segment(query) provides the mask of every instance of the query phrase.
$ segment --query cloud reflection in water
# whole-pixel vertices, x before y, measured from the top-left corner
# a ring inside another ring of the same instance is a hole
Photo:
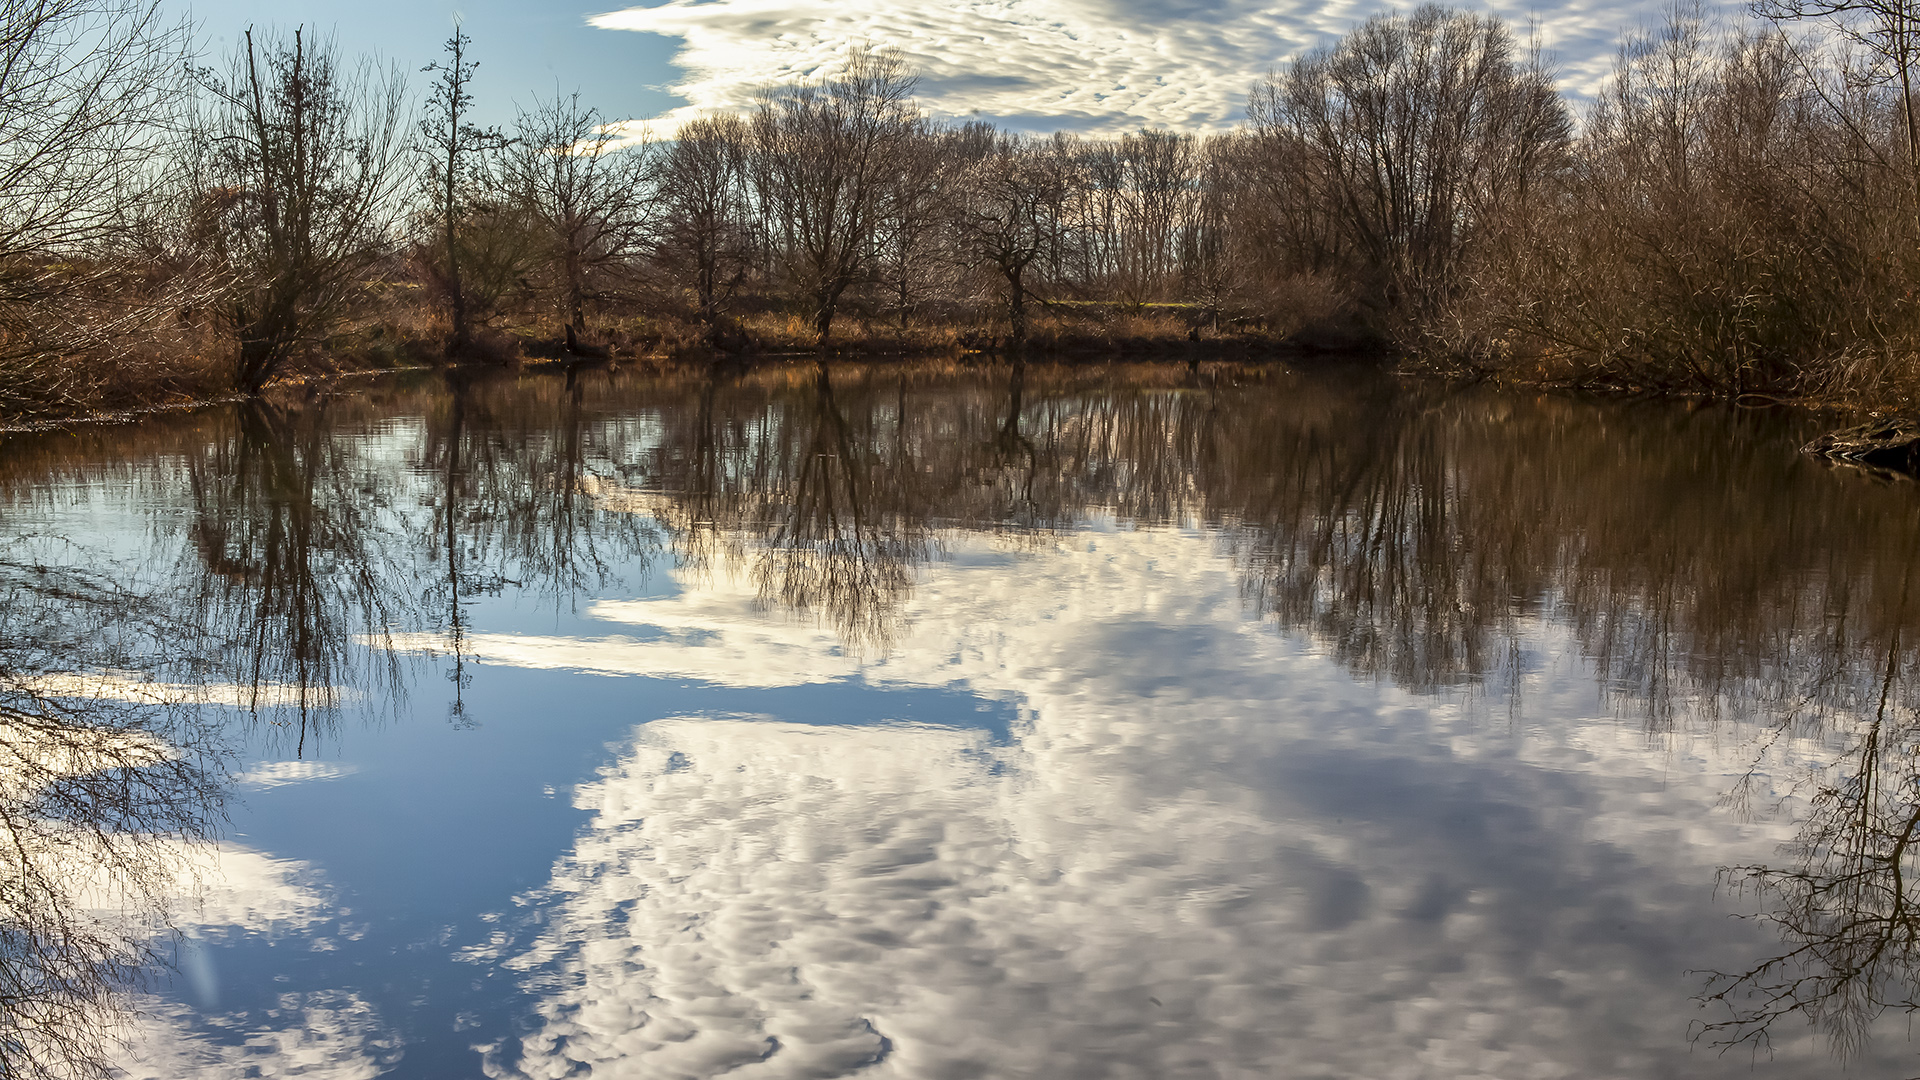
[[[532,904],[546,909],[532,937],[472,959],[505,958],[540,999],[533,1033],[489,1049],[489,1076],[696,1076],[973,1075],[1680,1076],[1714,1069],[1715,1058],[1685,1054],[1690,966],[1755,943],[1704,904],[1716,864],[1735,852],[1767,853],[1788,834],[1780,824],[1742,823],[1710,809],[1743,759],[1730,749],[1680,738],[1666,759],[1648,755],[1643,735],[1599,710],[1571,642],[1535,627],[1546,665],[1531,692],[1561,698],[1545,715],[1595,718],[1501,734],[1472,709],[1353,680],[1339,665],[1243,614],[1232,563],[1201,533],[1149,530],[1078,535],[1009,561],[977,537],[928,570],[907,608],[908,635],[857,675],[877,686],[953,685],[1021,704],[1025,720],[1002,745],[981,731],[910,724],[799,726],[771,717],[685,716],[641,725],[616,764],[576,796],[595,815]],[[724,579],[662,599],[599,605],[594,614],[670,630],[699,610],[700,637],[471,644],[487,662],[677,676],[754,686],[844,669],[831,639],[757,611]],[[773,638],[769,666],[744,676],[741,661]]]

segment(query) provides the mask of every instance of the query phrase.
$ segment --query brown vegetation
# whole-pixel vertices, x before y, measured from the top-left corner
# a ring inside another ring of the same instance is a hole
[[[857,45],[813,77],[770,88],[748,115],[696,118],[660,143],[569,95],[538,103],[506,134],[468,123],[479,74],[456,33],[409,147],[398,79],[343,60],[310,35],[246,41],[225,72],[173,77],[180,40],[133,0],[69,0],[7,15],[44,77],[0,85],[0,130],[29,151],[0,160],[0,264],[0,415],[16,417],[261,387],[276,377],[367,364],[805,351],[1133,351],[1327,349],[1369,352],[1437,370],[1537,383],[1907,405],[1919,374],[1920,130],[1908,101],[1916,40],[1902,4],[1766,4],[1751,25],[1722,31],[1685,12],[1626,41],[1607,89],[1578,118],[1545,65],[1495,19],[1436,7],[1372,18],[1330,47],[1301,56],[1254,87],[1243,129],[1209,137],[1151,130],[1108,140],[935,124],[913,102],[914,75],[896,54]],[[42,115],[79,89],[101,103],[50,127]],[[97,11],[114,32],[79,36],[68,23]]]

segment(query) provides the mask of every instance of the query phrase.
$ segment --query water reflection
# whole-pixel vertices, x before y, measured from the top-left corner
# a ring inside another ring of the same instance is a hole
[[[209,842],[219,819],[225,775],[219,729],[200,722],[196,706],[178,701],[180,685],[167,681],[157,644],[174,638],[182,628],[178,612],[100,572],[48,564],[71,551],[59,540],[19,538],[0,559],[0,846],[0,1074],[29,1078],[86,1075],[103,1069],[121,1013],[119,994],[167,952],[156,931],[195,876],[192,847]]]
[[[1113,534],[1024,563],[995,565],[992,545],[956,540],[953,561],[928,572],[909,636],[859,676],[894,688],[951,686],[1020,703],[1023,714],[1003,743],[984,731],[912,723],[812,726],[765,717],[692,716],[641,725],[616,766],[575,796],[594,815],[541,893],[524,899],[540,916],[488,958],[525,972],[541,1022],[527,1038],[494,1045],[491,1076],[547,1076],[625,1067],[647,1075],[712,1075],[749,1064],[768,1075],[1109,1075],[1279,1074],[1307,1061],[1328,1075],[1390,1075],[1413,1054],[1435,1073],[1662,1075],[1672,1071],[1670,1002],[1620,999],[1609,988],[1653,980],[1699,922],[1631,842],[1563,844],[1549,774],[1515,780],[1498,765],[1423,759],[1421,720],[1379,741],[1409,703],[1377,696],[1277,636],[1249,634],[1234,607],[1232,570],[1192,537],[1153,531]],[[717,641],[686,642],[663,666],[721,684],[736,677],[726,660],[766,632],[750,611],[703,593],[627,604],[622,617],[671,625],[694,603]],[[1625,942],[1592,926],[1596,899],[1671,930]],[[1628,821],[1639,790],[1606,790],[1582,811],[1596,821]],[[782,657],[795,682],[834,662],[833,641],[815,639],[812,665]],[[1439,718],[1443,735],[1464,736],[1471,721]],[[1699,816],[1706,808],[1676,796],[1668,809]]]
[[[1820,763],[1809,778],[1809,809],[1793,843],[1781,852],[1791,861],[1732,867],[1722,872],[1730,885],[1769,903],[1757,917],[1779,929],[1786,950],[1739,971],[1716,973],[1707,1000],[1727,1006],[1725,1018],[1704,1023],[1703,1031],[1722,1044],[1768,1045],[1777,1022],[1801,1016],[1824,1032],[1843,1059],[1863,1051],[1877,1018],[1891,1009],[1910,1013],[1920,1008],[1920,890],[1909,882],[1917,870],[1912,849],[1920,837],[1920,717],[1900,695],[1914,675],[1901,641],[1913,584],[1911,552],[1901,580],[1895,630],[1889,638],[1877,702],[1856,704],[1840,754]]]
[[[379,633],[393,621],[392,566],[385,564],[377,520],[387,495],[374,462],[363,460],[338,439],[325,407],[295,411],[255,401],[237,406],[234,426],[194,450],[187,462],[193,513],[189,530],[195,569],[183,573],[188,621],[211,634],[205,660],[231,671],[248,691],[246,708],[291,728],[295,754],[302,752],[314,725],[334,713],[342,689],[385,675],[392,686],[395,673],[357,670],[347,644],[355,632]],[[273,687],[293,687],[294,701],[283,705],[261,695]]]
[[[853,649],[885,652],[897,632],[897,609],[912,580],[910,565],[925,558],[925,520],[901,509],[901,499],[886,499],[887,479],[898,474],[873,447],[880,423],[871,402],[852,419],[835,396],[829,369],[823,361],[818,370],[811,409],[794,450],[790,498],[776,503],[753,573],[763,600],[802,613],[819,612]]]
[[[399,715],[417,655],[444,656],[456,724],[477,723],[467,694],[482,666],[679,679],[743,691],[830,685],[921,691],[958,687],[1023,717],[1005,732],[696,714],[642,725],[579,800],[595,817],[555,866],[543,928],[497,946],[540,997],[535,1034],[489,1042],[493,1073],[543,1075],[622,1058],[671,1076],[752,1064],[806,1075],[965,1066],[987,1075],[1264,1070],[1307,1059],[1346,1075],[1386,1075],[1414,1039],[1435,1074],[1494,1069],[1659,1074],[1672,1005],[1621,989],[1707,968],[1705,1041],[1758,1042],[1805,1018],[1858,1059],[1876,1022],[1920,995],[1911,843],[1920,833],[1914,490],[1852,483],[1795,457],[1797,420],[1755,413],[1516,397],[1252,368],[1014,366],[972,369],[806,367],[400,382],[354,398],[257,406],[105,436],[14,438],[0,461],[13,515],[58,518],[59,491],[90,490],[153,526],[133,557],[161,579],[142,607],[81,576],[6,615],[50,642],[109,625],[138,645],[14,663],[33,678],[141,670],[151,686],[234,686],[288,759],[308,759],[351,701]],[[1697,928],[1711,904],[1679,895],[1625,789],[1580,787],[1580,816],[1621,824],[1603,847],[1563,840],[1570,793],[1533,757],[1544,738],[1575,778],[1637,783],[1673,754],[1700,756],[1700,788],[1665,807],[1704,837],[1671,865],[1736,861],[1776,821],[1798,839],[1724,872],[1732,901],[1781,932],[1775,955],[1726,956],[1735,939],[1605,938],[1601,908]],[[1459,743],[1494,748],[1536,773],[1414,750]],[[548,633],[489,614],[518,603],[553,612]],[[626,583],[659,571],[663,592],[636,597]],[[121,763],[144,776],[192,755]],[[39,694],[40,710],[106,699]]]

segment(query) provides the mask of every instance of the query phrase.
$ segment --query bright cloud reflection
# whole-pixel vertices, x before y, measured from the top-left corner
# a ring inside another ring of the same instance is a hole
[[[1103,1076],[1264,1075],[1515,1077],[1703,1075],[1720,1063],[1686,1053],[1687,967],[1753,944],[1706,903],[1718,861],[1770,851],[1785,828],[1711,813],[1738,754],[1683,739],[1652,755],[1638,731],[1603,716],[1547,728],[1486,732],[1472,711],[1355,681],[1307,646],[1244,616],[1233,566],[1199,533],[1157,532],[1080,534],[1044,551],[1006,552],[976,537],[928,572],[909,608],[910,631],[888,658],[858,667],[869,684],[952,687],[1019,704],[1023,720],[1002,743],[979,731],[918,725],[800,726],[772,717],[681,717],[641,725],[617,763],[576,796],[594,816],[532,903],[545,909],[530,936],[470,959],[506,958],[540,999],[533,1033],[489,1048],[489,1076]],[[663,635],[641,639],[482,639],[474,645],[490,663],[673,675],[748,687],[842,676],[848,665],[830,639],[759,613],[723,580],[662,599],[598,604],[592,612]],[[1558,698],[1546,715],[1577,716],[1586,677],[1548,666],[1528,692]],[[741,666],[770,641],[766,668]]]
[[[211,1080],[237,1080],[257,1076],[306,1077],[316,1080],[373,1080],[400,1058],[401,1041],[369,1003],[356,993],[338,990],[280,994],[261,1007],[234,1011],[223,1009],[223,982],[217,951],[208,945],[236,937],[279,939],[305,937],[317,946],[329,940],[319,934],[348,913],[338,907],[312,865],[278,858],[228,842],[217,846],[181,848],[182,879],[197,886],[178,900],[173,924],[182,934],[174,982],[190,1004],[145,994],[137,1003],[137,1014],[121,1034],[126,1052],[116,1064],[120,1080],[173,1080],[189,1076]]]
[[[174,1080],[189,1076],[206,1080],[248,1080],[259,1077],[300,1077],[306,1080],[374,1080],[401,1059],[401,1042],[357,993],[337,992],[280,995],[272,1004],[255,1012],[199,1017],[183,1006],[154,1000],[143,1003],[144,1025],[131,1035],[138,1057],[121,1065],[121,1080]],[[212,1039],[193,1029],[198,1024],[220,1033],[226,1041]]]

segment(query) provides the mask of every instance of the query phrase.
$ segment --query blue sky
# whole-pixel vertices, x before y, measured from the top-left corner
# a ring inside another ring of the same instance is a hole
[[[417,89],[429,79],[419,69],[437,58],[459,15],[473,41],[473,56],[480,64],[476,84],[476,104],[483,123],[509,125],[517,105],[528,105],[536,98],[580,90],[583,99],[613,119],[646,118],[685,103],[661,88],[677,78],[670,61],[677,43],[655,35],[606,31],[588,25],[587,16],[609,9],[607,3],[537,3],[490,0],[452,4],[416,0],[197,0],[191,4],[175,3],[175,10],[198,23],[203,52],[223,58],[248,26],[288,29],[303,25],[333,32],[344,54],[376,53],[400,65]]]
[[[401,64],[413,76],[437,54],[458,13],[469,31],[481,66],[476,91],[483,121],[505,125],[517,104],[575,89],[611,120],[658,118],[663,133],[687,115],[749,105],[754,89],[786,77],[829,69],[851,39],[898,46],[922,72],[921,103],[937,118],[980,116],[1023,129],[1109,133],[1145,126],[1217,131],[1240,118],[1247,86],[1264,72],[1390,5],[1376,0],[882,0],[667,0],[621,9],[616,1],[537,3],[520,0],[471,0],[455,5],[419,0],[198,0],[191,7],[207,51],[223,54],[246,25],[332,27],[345,52],[378,52]],[[1490,0],[1473,6],[1508,18],[1523,39],[1535,23],[1568,91],[1583,96],[1602,80],[1624,32],[1658,22],[1670,0],[1559,0],[1551,8],[1526,0]]]

